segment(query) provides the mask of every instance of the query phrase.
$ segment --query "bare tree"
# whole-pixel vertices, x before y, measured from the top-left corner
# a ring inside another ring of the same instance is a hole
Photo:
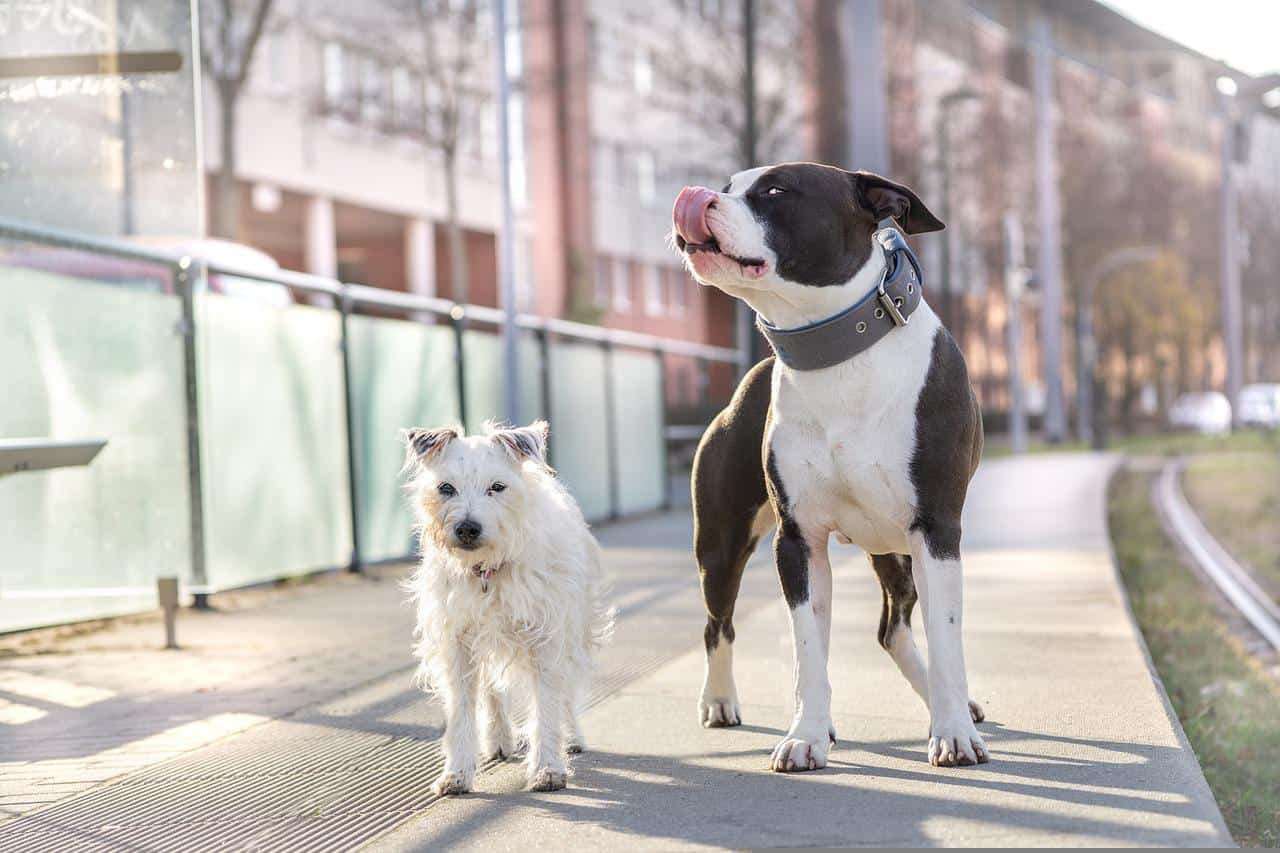
[[[385,55],[391,54],[421,82],[417,87],[417,130],[425,147],[439,155],[443,171],[446,225],[453,300],[466,303],[469,293],[469,267],[465,234],[460,218],[459,160],[465,146],[478,131],[476,118],[492,100],[492,73],[489,66],[491,34],[488,30],[492,16],[482,11],[486,4],[475,0],[391,0],[396,30],[382,47]]]
[[[247,10],[232,0],[207,0],[200,4],[201,18],[200,52],[204,73],[212,82],[218,98],[221,159],[220,170],[215,183],[216,196],[212,232],[229,240],[240,240],[239,199],[236,182],[236,113],[238,100],[244,89],[255,52],[263,34],[275,0],[254,0]]]
[[[655,72],[680,84],[661,88],[670,95],[664,105],[708,141],[710,165],[727,173],[783,158],[794,145],[799,126],[797,97],[802,73],[802,53],[795,48],[800,22],[795,0],[752,0],[756,25],[754,38],[755,68],[749,68],[742,3],[720,3],[720,18],[696,20],[697,14],[679,0],[671,0],[669,19],[677,22],[665,44],[654,56]],[[754,115],[748,115],[746,90],[754,84]]]

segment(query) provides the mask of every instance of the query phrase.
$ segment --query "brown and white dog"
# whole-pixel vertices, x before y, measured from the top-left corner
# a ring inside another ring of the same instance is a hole
[[[797,698],[793,723],[770,759],[775,772],[824,768],[834,736],[828,676],[832,591],[828,541],[831,534],[864,548],[884,590],[878,639],[931,712],[927,756],[932,765],[952,766],[987,762],[988,750],[976,727],[984,712],[969,699],[962,639],[961,510],[984,444],[980,413],[956,342],[919,295],[919,269],[891,222],[910,235],[945,227],[910,189],[879,176],[808,163],[791,163],[739,172],[720,193],[701,187],[683,189],[674,209],[674,243],[694,277],[750,304],[781,357],[765,359],[751,370],[701,440],[694,467],[695,548],[708,615],[705,636],[707,668],[698,710],[704,727],[736,726],[742,722],[732,670],[733,612],[744,566],[759,538],[776,525],[775,559],[793,630]],[[927,667],[911,636],[910,617],[918,597],[923,610],[929,656]],[[777,345],[795,339],[796,352]]]

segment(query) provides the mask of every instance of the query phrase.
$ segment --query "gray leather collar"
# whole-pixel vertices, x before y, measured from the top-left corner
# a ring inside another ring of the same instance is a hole
[[[854,305],[839,314],[806,326],[790,329],[780,329],[757,316],[757,326],[784,365],[797,370],[816,370],[837,365],[868,349],[899,326],[907,325],[912,314],[921,302],[923,281],[918,262],[901,233],[891,225],[883,221],[873,237],[883,250],[886,264],[879,284]]]

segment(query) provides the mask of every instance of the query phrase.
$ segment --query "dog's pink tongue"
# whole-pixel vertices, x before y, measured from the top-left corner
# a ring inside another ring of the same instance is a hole
[[[701,244],[709,242],[714,238],[706,223],[706,212],[715,201],[718,194],[706,187],[691,187],[685,186],[676,198],[673,209],[673,223],[677,232],[688,244]]]

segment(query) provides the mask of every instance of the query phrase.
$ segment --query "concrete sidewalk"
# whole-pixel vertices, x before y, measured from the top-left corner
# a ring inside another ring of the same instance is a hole
[[[1223,845],[1231,842],[1202,773],[1151,673],[1109,557],[1104,520],[1104,487],[1113,459],[1073,455],[988,462],[978,477],[966,520],[966,639],[973,695],[985,705],[989,721],[980,726],[995,757],[978,768],[934,769],[925,762],[926,711],[875,643],[879,590],[861,555],[847,548],[837,556],[832,663],[835,721],[841,740],[826,771],[789,775],[770,774],[766,760],[792,714],[790,642],[785,609],[774,601],[738,623],[736,655],[745,725],[738,729],[702,730],[695,722],[694,705],[704,664],[696,648],[595,707],[585,720],[591,751],[579,760],[570,790],[555,794],[523,794],[519,768],[507,764],[485,776],[473,796],[442,801],[374,846],[385,851],[422,848],[525,849],[533,838],[571,849],[903,845]]]
[[[585,725],[591,751],[580,758],[568,792],[524,794],[518,765],[500,764],[481,775],[478,794],[439,801],[428,790],[440,766],[440,710],[410,685],[409,614],[392,571],[379,580],[340,578],[213,614],[183,614],[183,652],[158,651],[159,626],[129,623],[59,643],[48,654],[0,659],[0,850],[131,849],[348,849],[370,841],[384,850],[436,846],[526,848],[534,838],[559,847],[656,847],[901,844],[1228,844],[1214,800],[1148,669],[1109,560],[1102,513],[1109,459],[1076,455],[986,462],[973,491],[966,523],[968,656],[973,694],[986,706],[993,763],[979,768],[934,769],[923,761],[927,713],[874,641],[880,594],[863,557],[852,549],[838,551],[832,673],[839,745],[825,771],[783,777],[766,771],[768,755],[791,715],[790,636],[766,546],[747,571],[738,610],[738,668],[746,725],[734,730],[705,731],[696,724],[703,618],[691,557],[689,515],[678,511],[600,529],[621,612],[615,643],[603,653]]]

